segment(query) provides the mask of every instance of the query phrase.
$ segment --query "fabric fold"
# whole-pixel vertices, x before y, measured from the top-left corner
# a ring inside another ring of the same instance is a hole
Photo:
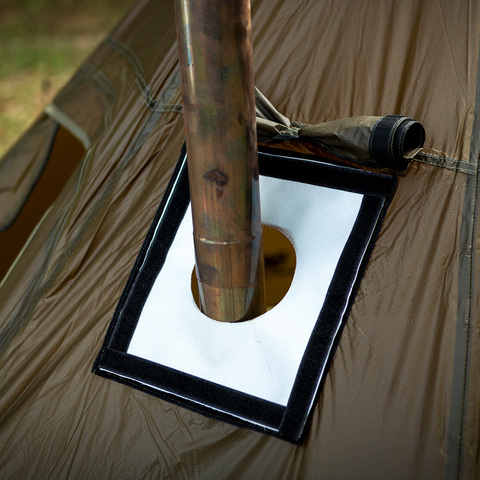
[[[272,103],[256,87],[256,99],[257,127],[259,139],[266,142],[289,140],[304,140],[316,144],[325,150],[340,158],[361,164],[401,171],[405,170],[413,158],[422,150],[425,140],[425,131],[421,123],[409,117],[399,115],[377,116],[360,116],[339,119],[318,124],[306,124],[292,121],[276,110]]]

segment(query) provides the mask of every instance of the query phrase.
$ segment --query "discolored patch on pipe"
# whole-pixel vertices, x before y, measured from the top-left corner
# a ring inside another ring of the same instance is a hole
[[[203,175],[203,178],[212,184],[215,184],[217,187],[217,198],[221,198],[223,194],[224,188],[229,182],[229,176],[219,168],[215,168],[208,171]]]
[[[198,266],[198,270],[196,271],[201,272],[198,276],[200,281],[205,284],[210,285],[214,283],[216,278],[218,278],[218,270],[213,266],[205,264],[199,264]]]

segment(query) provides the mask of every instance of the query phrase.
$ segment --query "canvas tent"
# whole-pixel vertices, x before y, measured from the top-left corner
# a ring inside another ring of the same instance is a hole
[[[312,416],[310,430],[300,447],[265,434],[212,419],[90,372],[135,261],[178,161],[184,139],[173,3],[140,0],[116,29],[107,37],[0,164],[0,212],[4,238],[15,225],[51,166],[57,191],[35,215],[18,250],[0,289],[0,350],[1,360],[0,433],[2,478],[421,478],[474,479],[479,477],[479,276],[477,219],[480,140],[478,87],[479,83],[480,7],[476,2],[313,1],[287,2],[259,0],[252,2],[255,83],[282,115],[299,123],[315,124],[353,116],[403,114],[421,121],[427,133],[425,147],[401,176]],[[318,145],[305,141],[291,141],[282,146],[296,152],[322,153]],[[61,178],[53,165],[70,167]]]

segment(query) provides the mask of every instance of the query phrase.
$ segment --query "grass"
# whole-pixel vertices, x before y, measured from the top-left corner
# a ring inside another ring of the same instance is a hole
[[[4,154],[50,101],[94,48],[128,10],[135,0],[0,0],[0,157]]]

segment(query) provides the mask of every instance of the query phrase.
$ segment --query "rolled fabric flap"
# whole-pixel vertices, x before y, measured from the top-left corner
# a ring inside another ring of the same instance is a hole
[[[382,116],[363,116],[344,118],[318,124],[305,124],[292,121],[278,112],[257,88],[256,94],[257,114],[257,126],[259,138],[268,141],[291,140],[295,139],[306,140],[317,144],[322,148],[340,158],[364,165],[368,165],[401,171],[406,169],[415,155],[422,150],[425,139],[425,130],[419,122],[406,116],[394,115]]]
[[[408,167],[409,163],[414,156],[421,151],[425,140],[425,131],[423,126],[417,121],[406,116],[391,115],[380,118],[373,128],[370,138],[369,146],[369,150],[371,158],[376,164],[385,164],[384,166],[396,169],[403,170]]]

